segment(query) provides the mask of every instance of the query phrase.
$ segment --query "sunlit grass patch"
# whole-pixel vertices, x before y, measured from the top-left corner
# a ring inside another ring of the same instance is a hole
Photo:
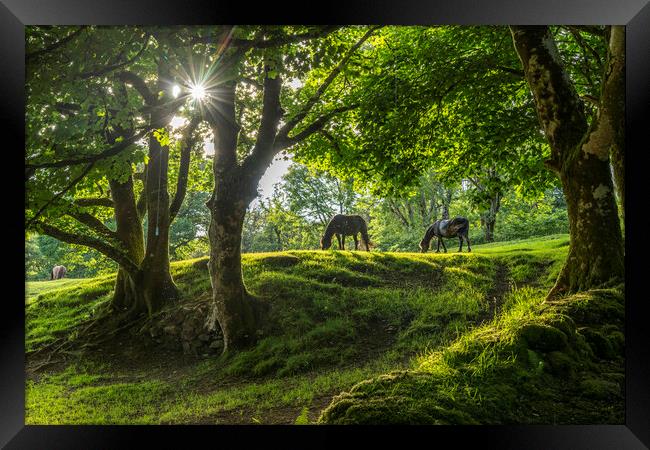
[[[267,421],[264,411],[270,408],[289,408],[290,423],[304,416],[305,407],[313,419],[317,403],[321,409],[323,398],[352,388],[357,383],[396,370],[412,369],[408,376],[403,376],[395,406],[415,413],[423,408],[407,399],[407,392],[435,393],[426,403],[433,410],[444,405],[444,421],[472,424],[473,414],[458,408],[459,403],[476,408],[489,403],[490,395],[510,395],[503,383],[497,383],[489,395],[471,383],[480,382],[512,365],[522,355],[509,350],[517,347],[516,327],[536,320],[540,300],[553,281],[550,274],[562,264],[568,247],[560,245],[567,236],[477,247],[473,253],[394,253],[337,251],[294,251],[243,255],[242,262],[246,289],[271,307],[257,344],[244,352],[198,361],[182,376],[158,378],[147,375],[146,368],[136,373],[109,367],[75,367],[28,382],[28,423],[216,423]],[[59,290],[37,285],[26,294],[34,301],[26,306],[28,349],[34,349],[57,337],[74,338],[79,324],[93,317],[94,311],[110,300],[114,276],[64,283]],[[181,302],[211,301],[206,257],[172,263],[171,272],[182,294]],[[493,323],[477,327],[486,318],[493,296],[502,296],[502,312]],[[382,386],[391,386],[392,375],[383,378]],[[370,390],[372,380],[361,384]],[[400,413],[399,420],[413,416]],[[531,284],[535,289],[518,289]]]
[[[38,287],[35,292],[42,292],[35,296],[27,297],[31,299],[26,305],[26,350],[30,351],[67,333],[71,336],[77,325],[92,318],[100,306],[109,301],[114,282],[114,276],[105,276],[92,279],[69,283],[61,289],[52,289],[44,290]]]

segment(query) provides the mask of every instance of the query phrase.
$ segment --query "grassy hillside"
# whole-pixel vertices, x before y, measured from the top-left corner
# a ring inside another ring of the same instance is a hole
[[[551,306],[540,304],[565,259],[569,237],[561,235],[523,241],[476,246],[471,254],[435,254],[321,251],[299,251],[244,255],[244,274],[248,290],[270,304],[269,318],[255,347],[233,356],[190,355],[162,346],[148,335],[146,323],[135,324],[114,338],[93,346],[84,340],[84,327],[110,298],[112,278],[28,283],[26,300],[28,367],[26,424],[87,423],[311,423],[320,422],[351,423],[384,421],[440,423],[535,422],[535,416],[493,414],[499,408],[510,408],[516,415],[520,390],[529,387],[542,398],[557,387],[554,380],[571,375],[577,388],[594,394],[559,415],[541,401],[535,405],[540,423],[552,423],[552,414],[568,423],[622,423],[622,406],[618,409],[622,368],[621,351],[623,339],[617,324],[598,324],[581,330],[580,320],[559,318],[589,314],[595,304],[610,313],[623,309],[620,289],[587,294],[578,301]],[[183,294],[183,303],[173,308],[200,308],[209,305],[209,283],[205,259],[172,263],[172,273]],[[542,343],[550,333],[562,342],[549,350]],[[592,408],[588,419],[579,414],[582,407]],[[52,354],[51,348],[67,349]]]

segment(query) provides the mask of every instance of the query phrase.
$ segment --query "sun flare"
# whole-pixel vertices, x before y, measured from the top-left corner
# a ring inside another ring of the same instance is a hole
[[[204,100],[207,96],[207,91],[206,93],[205,87],[199,84],[200,85],[195,85],[191,87],[190,91],[192,99],[197,100],[195,101],[200,101]]]

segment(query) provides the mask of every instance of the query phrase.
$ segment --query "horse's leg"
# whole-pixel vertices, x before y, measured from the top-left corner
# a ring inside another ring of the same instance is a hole
[[[447,252],[446,245],[445,247],[444,241],[442,237],[442,235],[439,239],[442,244],[445,254]]]
[[[462,252],[463,240],[462,235],[457,236],[459,237],[459,252]]]
[[[358,241],[356,232],[353,236],[354,242],[354,249],[357,250],[358,250]]]
[[[464,237],[467,242],[468,250],[468,252],[471,252],[470,239],[469,241],[468,235],[465,235]]]
[[[440,242],[441,238],[437,236],[436,238],[437,240],[437,244],[436,253],[439,253],[440,249]]]
[[[340,249],[345,250],[345,234],[342,234],[342,248]]]
[[[338,243],[338,249],[340,250],[342,249],[341,244],[341,237],[337,232],[336,236]]]

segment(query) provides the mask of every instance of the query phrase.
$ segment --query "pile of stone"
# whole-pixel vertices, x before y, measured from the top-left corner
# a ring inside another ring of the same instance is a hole
[[[146,330],[154,342],[167,348],[175,350],[182,350],[184,354],[200,356],[208,356],[222,353],[223,347],[223,336],[219,327],[215,330],[211,331],[207,329],[206,322],[209,312],[210,305],[206,302],[190,305],[185,305],[164,313],[149,325]]]

